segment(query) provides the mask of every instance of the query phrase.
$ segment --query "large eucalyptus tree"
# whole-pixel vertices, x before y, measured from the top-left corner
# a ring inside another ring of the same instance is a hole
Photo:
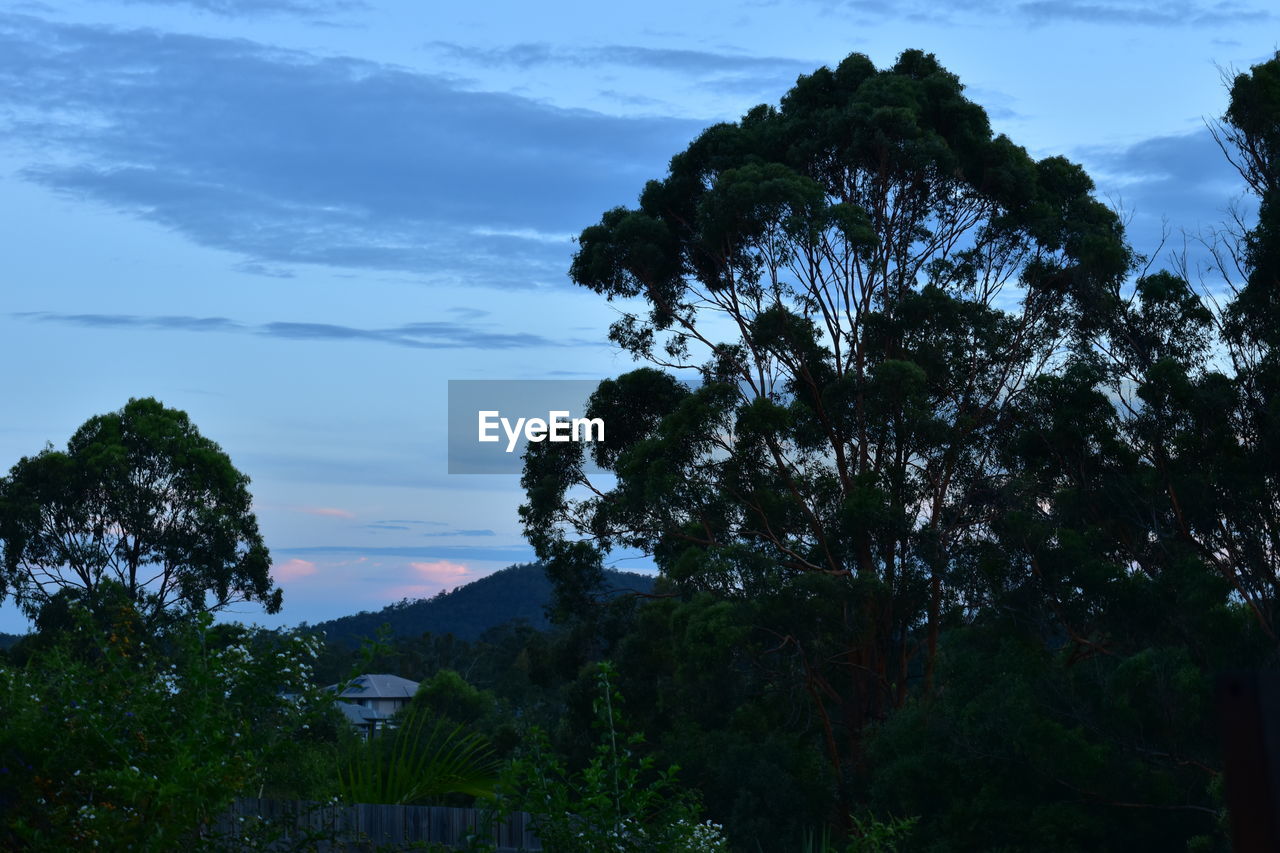
[[[609,487],[592,481],[579,445],[532,445],[524,471],[526,532],[559,585],[562,607],[579,606],[599,576],[602,555],[621,546],[647,551],[677,589],[706,589],[727,597],[787,598],[791,618],[765,625],[809,692],[835,769],[857,756],[863,726],[902,702],[913,678],[931,684],[941,626],[967,603],[952,579],[988,534],[987,495],[1004,475],[998,461],[1005,417],[1030,383],[1091,334],[1090,323],[1116,302],[1130,261],[1117,217],[1092,196],[1093,184],[1079,167],[1058,156],[1037,161],[1003,135],[994,135],[986,114],[932,56],[910,50],[883,71],[859,54],[800,78],[777,106],[756,106],[738,122],[712,126],[672,159],[667,177],[647,183],[636,208],[611,210],[582,232],[570,276],[621,307],[609,337],[646,367],[599,385],[589,415],[605,419],[607,442],[593,447],[594,462],[617,478]]]

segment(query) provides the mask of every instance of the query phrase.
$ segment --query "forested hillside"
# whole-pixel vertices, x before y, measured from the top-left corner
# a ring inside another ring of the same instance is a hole
[[[352,646],[359,644],[363,638],[374,638],[385,624],[392,636],[415,638],[425,633],[441,636],[450,634],[461,640],[474,641],[490,629],[515,621],[522,621],[535,628],[547,628],[546,608],[551,604],[553,587],[541,565],[520,563],[449,591],[443,591],[430,599],[404,600],[374,612],[366,611],[310,626],[323,632],[329,643]],[[605,591],[651,592],[654,580],[653,576],[611,571],[605,574]]]

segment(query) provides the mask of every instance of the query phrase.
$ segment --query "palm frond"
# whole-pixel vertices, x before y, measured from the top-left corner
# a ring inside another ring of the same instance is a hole
[[[342,793],[349,802],[390,804],[411,804],[454,793],[482,796],[492,795],[499,766],[486,739],[446,720],[429,725],[425,714],[409,716],[398,729],[351,746],[342,759],[338,774]]]

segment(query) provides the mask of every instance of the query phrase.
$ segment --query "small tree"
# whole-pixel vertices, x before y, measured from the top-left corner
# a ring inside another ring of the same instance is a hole
[[[35,456],[22,458],[0,482],[0,601],[9,595],[34,619],[53,601],[71,599],[99,612],[121,589],[149,627],[157,627],[178,616],[220,609],[235,601],[261,600],[269,614],[280,610],[282,594],[269,576],[270,558],[250,506],[249,481],[214,442],[202,436],[186,414],[150,399],[132,399],[119,411],[91,418],[73,434],[64,452],[48,447]]]

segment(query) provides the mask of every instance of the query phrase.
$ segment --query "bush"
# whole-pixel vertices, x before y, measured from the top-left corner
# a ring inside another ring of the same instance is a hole
[[[0,848],[173,850],[191,844],[236,795],[258,795],[272,780],[272,769],[290,764],[289,756],[308,749],[321,749],[332,732],[332,699],[305,687],[317,641],[307,637],[231,627],[212,628],[208,615],[175,628],[164,637],[144,638],[127,614],[106,626],[81,613],[76,628],[31,655],[23,667],[0,665],[0,707],[5,719],[0,738]],[[294,780],[292,784],[314,790],[323,780]]]
[[[521,810],[533,813],[537,835],[549,853],[630,853],[689,853],[726,850],[720,826],[699,820],[700,804],[696,794],[677,785],[677,766],[657,771],[652,758],[637,756],[644,742],[640,735],[622,733],[621,696],[611,683],[617,675],[608,663],[600,663],[597,672],[598,697],[594,703],[598,740],[592,759],[581,772],[571,773],[552,751],[544,733],[534,728],[528,745],[504,772],[495,806],[502,813]]]

